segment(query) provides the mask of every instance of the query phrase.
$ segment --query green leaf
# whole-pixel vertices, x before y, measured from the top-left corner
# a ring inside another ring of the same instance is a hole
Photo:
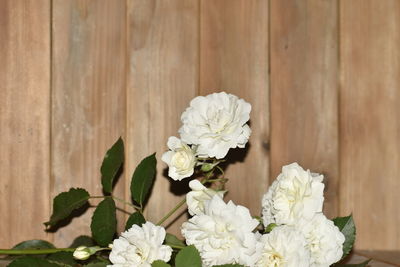
[[[175,235],[168,233],[166,233],[165,242],[165,244],[171,246],[173,248],[179,248],[184,247],[186,246],[184,242],[176,237]]]
[[[136,168],[132,177],[131,184],[130,188],[133,200],[139,204],[142,207],[151,188],[155,178],[156,170],[156,159],[155,153],[142,160]]]
[[[112,193],[113,181],[122,165],[124,160],[124,145],[123,141],[120,137],[115,144],[107,151],[104,157],[101,168],[101,173],[102,177],[101,179],[103,190],[107,193]]]
[[[111,243],[115,234],[116,230],[116,222],[117,224],[116,215],[116,207],[115,203],[113,199],[108,197],[101,201],[98,205],[92,217],[91,227],[92,235],[94,239],[98,244],[102,246],[106,246]]]
[[[366,267],[371,260],[370,258],[369,260],[367,260],[359,264],[340,264],[336,265],[336,264],[333,266],[338,267]]]
[[[29,256],[27,257],[19,258],[15,260],[8,265],[8,267],[60,267],[60,265],[55,263],[52,263],[44,259]]]
[[[191,245],[184,248],[178,253],[175,259],[175,261],[176,267],[201,267],[202,263],[201,258],[199,253],[195,247]]]
[[[238,264],[225,264],[223,265],[215,265],[211,267],[245,267],[245,266]]]
[[[53,203],[53,213],[51,216],[50,221],[43,223],[47,226],[53,226],[57,224],[61,220],[65,219],[70,215],[72,211],[81,207],[86,204],[90,197],[89,193],[85,190],[80,188],[72,188],[67,192],[61,193],[54,198]]]
[[[338,217],[334,219],[333,220],[334,224],[338,227],[345,237],[345,241],[343,245],[343,254],[342,258],[343,258],[347,255],[348,255],[352,248],[355,241],[356,230],[352,215],[345,217]]]
[[[91,237],[83,235],[81,235],[74,239],[73,243],[68,247],[72,248],[76,248],[80,246],[84,246],[88,247],[95,246],[95,242]]]
[[[270,223],[265,229],[265,233],[269,233],[278,225],[274,223]]]
[[[159,260],[156,261],[154,261],[151,266],[154,267],[169,267],[171,266],[163,261]]]
[[[42,240],[29,240],[20,243],[14,246],[12,249],[18,250],[23,249],[47,249],[54,248],[56,247],[52,244],[46,241]]]
[[[65,264],[72,266],[74,266],[78,263],[74,260],[73,253],[71,252],[67,252],[61,251],[50,255],[46,257],[47,260],[54,263]]]
[[[145,218],[143,216],[140,212],[136,212],[132,214],[131,214],[126,223],[125,230],[127,230],[131,228],[134,224],[140,226],[146,222]]]

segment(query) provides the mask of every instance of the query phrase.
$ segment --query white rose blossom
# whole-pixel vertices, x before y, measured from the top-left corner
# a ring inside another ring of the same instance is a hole
[[[306,220],[301,220],[295,227],[301,231],[307,240],[307,247],[310,251],[311,255],[311,267],[328,267],[334,263],[338,262],[341,258],[343,254],[343,244],[345,240],[344,236],[331,220],[327,219],[322,213],[317,213],[310,221]]]
[[[128,230],[122,233],[121,236],[113,241],[112,249],[109,258],[113,265],[108,265],[108,267],[151,267],[152,261],[161,260],[167,262],[170,260],[172,252],[172,248],[163,244],[166,233],[164,228],[160,226],[155,226],[152,222],[147,222],[140,227],[138,225],[134,225]]]
[[[254,266],[257,267],[310,267],[310,253],[306,246],[306,241],[303,235],[292,226],[277,226],[269,234],[265,234],[261,237],[258,249],[261,251],[261,256]]]
[[[171,136],[168,140],[167,144],[170,151],[168,151],[163,154],[161,159],[169,166],[168,176],[175,180],[181,180],[185,178],[190,177],[194,172],[194,168],[196,164],[196,158],[194,150],[190,148],[187,144],[178,139],[177,137]]]
[[[205,187],[200,181],[196,180],[193,180],[189,182],[189,187],[190,187],[192,191],[188,192],[186,195],[186,202],[188,207],[188,211],[190,215],[199,215],[204,214],[205,208],[206,203],[211,200],[213,196],[217,195],[218,196],[222,199],[225,192],[226,191],[218,191]]]
[[[253,266],[258,258],[257,247],[257,238],[256,234],[252,232],[259,224],[257,220],[252,218],[248,209],[242,206],[233,204],[233,202],[225,203],[219,196],[215,195],[210,201],[206,203],[204,214],[196,215],[182,225],[182,233],[185,238],[188,245],[194,245],[200,253],[204,267],[223,264],[236,263],[248,266]]]
[[[230,148],[234,148],[238,147],[243,148],[248,141],[251,131],[249,127],[246,123],[249,119],[249,115],[251,110],[251,105],[243,100],[234,95],[221,92],[212,94],[205,96],[199,96],[195,98],[190,102],[190,106],[182,113],[181,120],[183,125],[179,130],[182,140],[188,144],[193,144],[198,145],[197,152],[201,157],[214,157],[218,159],[224,158],[228,152]]]
[[[324,185],[322,182],[324,176],[312,173],[308,170],[306,171],[296,163],[292,163],[283,167],[282,172],[273,183],[263,197],[262,204],[262,208],[263,222],[265,226],[271,223],[292,225],[299,221],[302,218],[310,220],[314,215],[315,213],[322,212],[322,208],[324,199],[323,195]]]

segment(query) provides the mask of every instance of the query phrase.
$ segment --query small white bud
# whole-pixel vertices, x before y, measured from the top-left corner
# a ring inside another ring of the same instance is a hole
[[[78,246],[80,247],[76,248],[73,254],[73,257],[76,259],[80,260],[84,260],[88,259],[91,255],[90,250],[88,247],[84,246]]]

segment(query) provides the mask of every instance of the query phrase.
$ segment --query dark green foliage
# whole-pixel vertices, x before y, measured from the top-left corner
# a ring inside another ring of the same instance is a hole
[[[104,157],[101,168],[101,174],[102,176],[101,181],[103,188],[104,192],[108,193],[112,193],[113,182],[124,161],[124,145],[123,141],[120,137],[115,144],[107,151]]]
[[[116,226],[117,222],[116,217],[116,207],[115,203],[113,199],[108,197],[101,201],[98,205],[92,217],[91,227],[92,235],[95,241],[101,246],[108,246],[108,244],[112,242],[116,231]]]
[[[50,221],[43,223],[47,226],[54,226],[60,221],[66,218],[70,215],[72,211],[81,207],[87,203],[89,198],[90,198],[89,194],[86,190],[79,188],[72,188],[67,192],[61,193],[54,198],[53,203],[53,213],[51,216]]]

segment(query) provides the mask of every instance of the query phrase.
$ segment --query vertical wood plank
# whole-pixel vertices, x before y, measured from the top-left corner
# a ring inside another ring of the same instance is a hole
[[[317,0],[297,1],[289,1],[271,0],[271,23],[270,28],[271,50],[271,171],[273,180],[280,172],[282,166],[296,161],[305,168],[325,175],[324,182],[326,187],[324,209],[328,217],[337,216],[338,206],[338,124],[338,83],[337,79],[338,71],[338,18],[337,1],[323,1]]]
[[[127,134],[128,144],[127,155],[128,161],[127,174],[129,178],[137,164],[145,157],[157,151],[158,167],[158,173],[152,195],[147,206],[146,218],[155,223],[184,197],[178,188],[186,186],[185,182],[174,182],[166,176],[166,166],[160,159],[162,154],[166,149],[167,138],[172,135],[177,136],[180,125],[180,116],[196,93],[198,86],[198,0],[173,0],[169,1],[155,0],[134,0],[128,1],[129,31],[129,70],[127,100]],[[184,216],[168,230],[178,233],[180,224]],[[129,187],[130,179],[127,179],[127,198],[129,194]],[[176,195],[171,194],[172,190]]]
[[[52,156],[53,196],[72,187],[82,187],[90,191],[92,195],[101,194],[100,171],[100,166],[105,152],[118,138],[125,133],[126,93],[125,89],[126,85],[126,4],[124,0],[71,1],[53,0],[53,59],[52,66],[53,70],[52,121]],[[60,246],[69,245],[75,236],[90,233],[90,221],[93,208],[83,216],[73,219],[72,223],[62,228],[55,234],[56,244]],[[122,197],[124,193],[124,181],[120,181],[114,191],[114,195]],[[118,213],[121,220],[125,217],[122,213]]]
[[[365,249],[394,250],[400,248],[400,234],[398,230],[400,219],[399,205],[400,201],[400,181],[399,177],[400,169],[400,108],[399,104],[400,94],[400,51],[400,2],[395,0],[381,1],[375,1],[353,0],[355,1],[340,1],[341,49],[340,126],[341,191],[340,205],[342,214],[353,212],[357,227],[357,249]]]
[[[261,198],[267,189],[269,173],[269,107],[268,66],[268,1],[224,0],[225,1],[202,0],[201,5],[200,88],[200,96],[219,91],[225,91],[243,98],[252,105],[251,120],[252,134],[247,149],[238,149],[230,152],[227,156],[238,162],[228,167],[226,175],[230,180],[227,186],[229,193],[227,197],[236,203],[249,207],[254,215],[260,214]]]
[[[2,64],[0,66],[0,145],[0,169],[1,173],[0,194],[0,210],[2,214],[0,221],[0,247],[10,247],[23,240],[36,238],[47,239],[47,235],[42,224],[49,216],[49,187],[50,180],[49,169],[50,99],[50,0],[17,1],[13,0],[0,1],[0,56]]]

